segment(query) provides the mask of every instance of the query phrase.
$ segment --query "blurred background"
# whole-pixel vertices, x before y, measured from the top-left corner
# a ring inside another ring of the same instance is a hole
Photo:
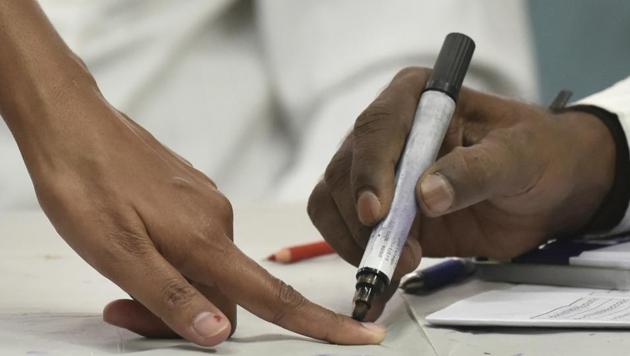
[[[232,201],[305,201],[358,114],[369,104],[397,71],[409,65],[432,66],[445,34],[455,31],[466,33],[476,41],[477,49],[465,84],[477,89],[546,105],[561,88],[572,89],[577,99],[607,87],[630,74],[630,2],[619,0],[486,0],[482,1],[444,0],[440,1],[416,0],[259,0],[41,0],[42,7],[67,43],[86,62],[107,99],[212,178]],[[18,150],[5,126],[0,125],[0,210],[30,208],[38,206]]]
[[[623,0],[528,0],[527,4],[533,36],[540,87],[540,97],[548,101],[562,88],[569,88],[574,91],[575,98],[580,98],[597,91],[601,90],[630,75],[630,2]]]

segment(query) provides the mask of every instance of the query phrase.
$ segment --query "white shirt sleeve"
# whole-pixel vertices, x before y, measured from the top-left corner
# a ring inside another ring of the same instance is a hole
[[[602,91],[589,96],[577,102],[576,104],[585,105],[591,105],[599,107],[617,115],[620,123],[625,133],[626,140],[630,140],[630,77],[629,77]],[[619,223],[610,233],[616,233],[630,230],[630,204],[623,218]],[[630,141],[628,143],[630,148]]]

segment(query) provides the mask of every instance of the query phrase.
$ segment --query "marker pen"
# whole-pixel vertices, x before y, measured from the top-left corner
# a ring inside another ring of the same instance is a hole
[[[457,97],[473,53],[475,45],[472,39],[460,33],[451,33],[446,36],[430,77],[420,98],[416,111],[413,124],[396,172],[394,197],[388,214],[373,230],[356,275],[357,280],[352,318],[362,321],[369,310],[373,297],[383,292],[385,287],[389,284],[417,211],[415,192],[416,184],[421,175],[435,161],[455,109]]]

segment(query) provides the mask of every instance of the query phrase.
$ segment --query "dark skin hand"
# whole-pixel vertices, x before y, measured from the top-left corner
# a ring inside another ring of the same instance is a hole
[[[419,209],[391,284],[386,293],[375,304],[368,315],[367,320],[375,320],[395,290],[401,276],[415,269],[422,257],[465,256],[484,256],[499,259],[514,257],[538,245],[552,235],[570,233],[578,230],[588,222],[611,187],[614,176],[615,149],[613,140],[607,128],[596,118],[581,112],[554,114],[540,107],[463,88],[438,159],[419,179],[415,192]],[[330,162],[323,178],[311,193],[308,209],[311,219],[322,235],[346,261],[356,266],[360,261],[372,227],[387,214],[393,197],[395,169],[412,122],[418,100],[431,71],[423,68],[408,68],[398,73],[391,83],[358,118],[352,131]]]
[[[236,304],[264,319],[301,334],[339,344],[379,344],[386,334],[383,328],[371,323],[360,323],[314,304],[246,256],[233,244],[232,211],[230,204],[209,178],[164,146],[143,128],[111,106],[101,94],[86,67],[65,45],[56,33],[34,0],[0,1],[0,112],[16,140],[32,179],[41,206],[60,235],[88,263],[135,298],[112,302],[104,309],[104,319],[108,322],[150,337],[169,337],[178,335],[202,346],[213,346],[227,339],[236,326]]]

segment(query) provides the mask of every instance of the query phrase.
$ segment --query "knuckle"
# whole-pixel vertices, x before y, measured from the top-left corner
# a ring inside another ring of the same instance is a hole
[[[193,184],[190,180],[180,176],[175,176],[170,179],[171,186],[178,190],[185,191],[194,189]]]
[[[221,195],[220,198],[222,209],[230,218],[233,216],[233,207],[231,203],[228,198],[223,195]]]
[[[217,256],[227,253],[230,242],[226,237],[230,237],[231,227],[225,224],[215,215],[207,217],[203,217],[197,220],[195,226],[190,228],[189,232],[190,242],[190,248],[198,249],[202,249],[208,253],[213,252]]]
[[[180,267],[190,265],[191,253],[194,257],[198,254],[202,254],[207,257],[210,256],[214,259],[226,259],[229,253],[233,253],[234,246],[232,242],[233,237],[232,218],[232,207],[228,200],[221,195],[217,195],[205,198],[199,203],[200,208],[197,213],[191,215],[186,225],[182,227],[181,232],[185,238],[174,241],[168,245],[170,247],[161,251],[173,265]]]
[[[217,219],[226,226],[231,225],[233,221],[233,207],[231,203],[227,197],[222,194],[216,194],[215,200],[214,202],[216,211]]]
[[[386,130],[390,126],[390,122],[395,113],[393,106],[388,99],[382,97],[377,99],[365,110],[361,113],[355,122],[353,133],[353,137],[359,142],[366,137],[370,137]]]
[[[372,151],[370,148],[359,147],[355,150],[356,162],[352,165],[350,175],[353,194],[356,200],[360,192],[365,189],[377,189],[383,184],[381,180],[383,177],[396,167],[397,159],[393,156],[385,155]]]
[[[413,112],[408,113],[400,108],[399,108],[387,98],[379,98],[367,109],[361,114],[355,123],[353,133],[353,137],[355,142],[354,149],[354,154],[364,160],[371,160],[384,155],[384,152],[398,152],[402,147],[408,134],[411,129]],[[391,160],[395,160],[399,157],[392,157]],[[414,105],[409,106],[415,109]]]
[[[422,67],[406,67],[397,73],[397,74],[392,82],[396,82],[400,89],[404,89],[398,94],[403,96],[407,99],[413,99],[414,103],[417,102],[425,82],[429,79],[431,73],[430,69]]]
[[[476,171],[474,162],[475,160],[474,155],[469,153],[470,149],[462,147],[457,147],[451,152],[452,158],[449,163],[448,171],[453,173],[447,174],[447,178],[466,182],[474,187],[478,187],[480,180],[475,171]]]
[[[352,151],[338,151],[332,159],[325,171],[324,176],[324,181],[327,185],[332,186],[336,186],[341,185],[347,183],[352,163]]]
[[[128,229],[118,229],[107,233],[107,239],[110,243],[110,245],[116,252],[121,251],[126,255],[130,255],[133,257],[142,257],[151,252],[154,247],[153,243],[144,235]]]
[[[198,171],[201,178],[209,187],[215,190],[219,189],[216,183],[216,182],[206,175],[200,171]],[[192,164],[190,162],[190,164],[192,168]]]
[[[218,227],[210,218],[208,222],[200,222],[199,227],[193,229],[186,234],[186,238],[178,240],[164,248],[160,252],[169,263],[179,270],[185,271],[196,270],[196,261],[203,259],[213,261],[213,264],[219,266],[233,257],[233,246],[230,235],[226,234],[223,228]]]
[[[191,198],[194,203],[195,212],[190,215],[191,224],[186,227],[189,233],[192,238],[191,242],[209,242],[215,243],[226,236],[232,239],[233,212],[233,208],[229,200],[222,194],[215,192],[209,193],[205,192],[195,197]]]
[[[464,176],[460,178],[466,180],[472,189],[480,191],[484,189],[486,185],[497,172],[496,160],[486,148],[479,147],[474,149],[466,148],[457,148],[453,151],[456,158],[456,163],[460,168]]]
[[[278,304],[271,321],[276,324],[281,324],[286,320],[287,316],[294,314],[300,310],[306,303],[306,299],[298,292],[289,285],[281,280],[277,279],[275,288]]]
[[[420,67],[414,66],[408,66],[399,71],[396,75],[396,79],[397,78],[412,80],[417,80],[421,78],[426,78],[430,72],[427,68]]]
[[[170,309],[180,309],[192,303],[195,295],[195,291],[192,286],[177,278],[173,278],[165,281],[160,290],[160,295],[165,305]]]
[[[217,260],[221,258],[228,260],[233,255],[234,246],[230,236],[221,229],[220,234],[218,234],[214,231],[207,232],[202,234],[196,235],[194,246],[208,256],[212,256]],[[181,257],[186,258],[186,255]]]

